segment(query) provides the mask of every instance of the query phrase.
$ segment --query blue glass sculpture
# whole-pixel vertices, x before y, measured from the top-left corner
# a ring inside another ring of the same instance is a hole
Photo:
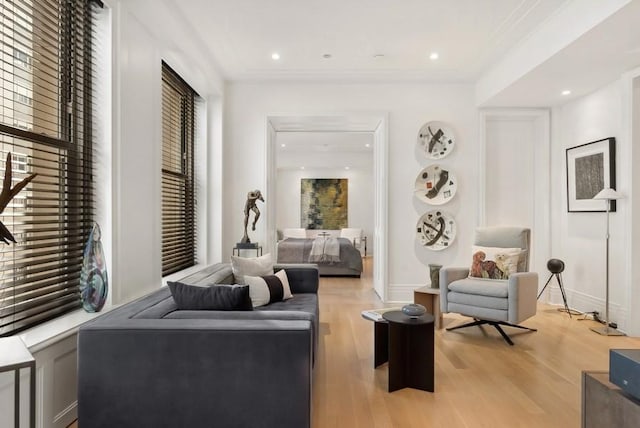
[[[108,291],[108,282],[106,266],[101,241],[101,233],[99,225],[95,223],[92,229],[84,249],[83,260],[80,279],[80,289],[82,302],[84,310],[88,312],[99,312],[105,304]]]

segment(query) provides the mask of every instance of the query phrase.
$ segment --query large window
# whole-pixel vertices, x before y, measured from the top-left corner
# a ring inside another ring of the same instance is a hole
[[[0,128],[0,174],[4,176],[7,153],[12,152],[12,186],[33,172],[38,175],[12,201],[0,215],[0,220],[13,235],[17,243],[9,245],[0,242],[0,336],[9,335],[80,307],[79,282],[84,243],[92,226],[93,216],[92,145],[92,118],[95,104],[92,98],[93,56],[92,17],[96,4],[85,0],[1,0],[0,5],[0,55],[1,91]]]
[[[195,101],[198,94],[163,61],[162,66],[162,275],[165,276],[194,265],[196,256],[195,251],[195,209],[194,186],[194,155]]]

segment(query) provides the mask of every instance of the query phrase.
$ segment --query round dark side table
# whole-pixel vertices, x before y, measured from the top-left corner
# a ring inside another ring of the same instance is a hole
[[[383,314],[383,318],[388,322],[388,365],[389,377],[388,391],[392,392],[407,387],[434,392],[434,317],[427,313],[418,317],[410,317],[399,311],[391,311]]]

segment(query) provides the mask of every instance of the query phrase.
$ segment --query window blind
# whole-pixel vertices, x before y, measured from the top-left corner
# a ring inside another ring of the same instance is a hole
[[[195,247],[196,239],[194,184],[194,141],[196,92],[163,61],[162,66],[162,275],[165,276],[194,265],[196,257]]]
[[[92,140],[94,101],[92,97],[93,68],[94,16],[101,5],[85,0],[3,0],[0,4],[0,64],[2,84],[0,119],[0,174],[4,176],[6,153],[12,153],[13,185],[32,173],[38,174],[9,204],[0,216],[0,220],[12,233],[18,243],[10,245],[0,244],[0,336],[10,335],[80,307],[79,282],[84,244],[92,225],[94,204]]]

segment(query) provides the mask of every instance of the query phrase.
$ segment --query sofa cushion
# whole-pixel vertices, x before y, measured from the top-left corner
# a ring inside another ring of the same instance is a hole
[[[245,275],[245,281],[249,287],[249,291],[252,303],[254,307],[261,306],[291,298],[292,296],[286,272],[285,270],[280,270],[273,275],[261,276],[253,276]]]
[[[449,304],[454,303],[469,306],[501,310],[508,310],[508,298],[494,297],[482,295],[453,292],[448,292],[447,299]]]
[[[296,294],[290,299],[255,308],[255,311],[299,311],[311,314],[315,316],[318,312],[318,298],[317,294],[309,293],[305,293],[301,294]]]
[[[179,282],[192,285],[201,285],[201,286],[217,284],[234,284],[235,282],[231,265],[227,263],[217,263],[208,266],[194,273],[179,280]]]
[[[468,294],[502,298],[508,298],[508,281],[491,281],[483,279],[469,277],[467,278],[455,281],[449,284],[448,289],[455,292]]]
[[[467,305],[456,303],[449,303],[449,311],[452,312],[475,318],[487,320],[508,321],[508,310],[493,309]]]
[[[213,311],[191,310],[177,310],[166,314],[161,318],[172,319],[256,319],[261,320],[276,319],[287,320],[285,319],[305,320],[309,320],[313,322],[314,332],[318,330],[319,316],[318,299],[316,294],[307,293],[295,295],[290,299],[254,308],[254,310],[249,312],[235,311]]]
[[[211,310],[234,311],[252,310],[252,306],[248,286],[215,285],[202,287],[176,282],[168,282],[169,288],[179,310]]]
[[[170,293],[170,290],[167,287],[160,290],[162,291],[166,290],[170,294],[164,298],[146,307],[132,317],[132,318],[149,319],[159,319],[172,312],[178,310],[177,306],[174,299]]]
[[[468,276],[473,277],[500,280],[507,280],[511,274],[517,272],[521,249],[517,248],[509,248],[474,246],[472,248],[472,261]]]
[[[271,255],[268,253],[262,256],[254,258],[248,258],[236,256],[231,256],[231,264],[234,277],[237,284],[246,285],[244,277],[247,275],[250,276],[257,276],[272,275],[274,274],[273,263]]]
[[[254,308],[251,312],[243,311],[205,311],[177,310],[162,316],[166,319],[210,319],[233,320],[262,320],[266,322],[273,320],[311,320],[314,349],[313,355],[314,361],[317,354],[316,349],[319,344],[319,317],[318,296],[314,293],[303,293],[296,294],[290,299]]]

